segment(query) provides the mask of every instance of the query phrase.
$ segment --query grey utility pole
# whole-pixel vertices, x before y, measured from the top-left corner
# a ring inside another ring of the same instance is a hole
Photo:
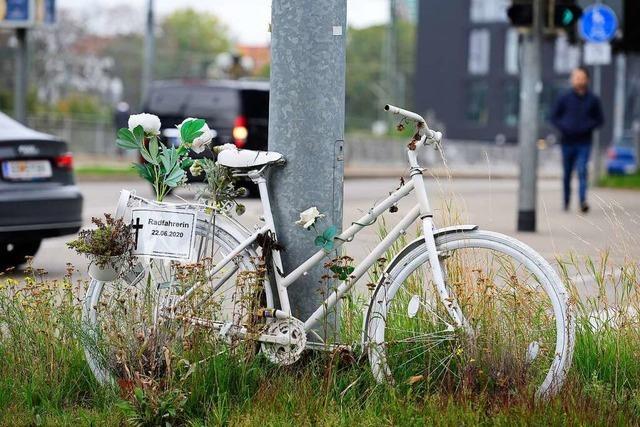
[[[318,250],[314,244],[315,234],[294,224],[300,212],[314,205],[327,216],[317,223],[320,232],[332,225],[342,227],[343,178],[343,147],[345,108],[345,58],[346,0],[272,0],[271,82],[268,139],[269,149],[285,154],[287,166],[275,168],[269,183],[279,241],[285,248],[282,254],[285,273],[289,272]],[[327,271],[321,264],[289,288],[293,316],[305,318],[322,302],[320,279]]]
[[[541,41],[544,18],[543,13],[543,0],[533,0],[533,25],[530,31],[523,35],[522,46],[520,93],[519,139],[520,151],[520,168],[517,231],[536,231],[537,168],[538,164],[538,152],[537,143],[539,128],[539,96],[542,88],[541,75]]]
[[[154,0],[147,0],[146,22],[146,26],[144,44],[143,70],[142,75],[141,96],[140,105],[142,106],[146,98],[149,87],[154,77],[153,72],[155,64],[155,53],[154,12]]]
[[[17,47],[16,45],[15,68],[14,97],[14,115],[15,119],[23,123],[26,123],[27,108],[26,103],[28,84],[28,51],[27,28],[17,28],[16,31]]]

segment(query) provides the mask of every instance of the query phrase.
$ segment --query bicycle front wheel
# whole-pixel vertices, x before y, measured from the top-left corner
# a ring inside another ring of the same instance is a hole
[[[246,248],[212,277],[207,272],[241,244],[236,237],[242,234],[220,219],[215,223],[198,219],[195,246],[198,261],[189,265],[156,258],[141,258],[134,267],[112,282],[91,281],[83,308],[83,345],[88,363],[97,380],[104,383],[114,380],[129,380],[134,377],[161,377],[167,372],[170,353],[189,351],[198,343],[194,359],[208,357],[213,352],[226,351],[231,343],[218,333],[221,325],[234,325],[245,328],[259,305],[272,306],[271,290],[266,286],[251,248]],[[174,303],[189,292],[182,305]],[[200,285],[194,292],[189,291],[194,285]]]
[[[450,299],[442,302],[435,290],[429,267],[428,254],[424,242],[418,241],[406,248],[402,256],[380,280],[372,298],[366,320],[366,344],[373,374],[377,380],[427,390],[443,386],[454,391],[511,395],[515,392],[532,392],[538,397],[547,397],[557,392],[563,383],[572,358],[575,326],[570,311],[569,296],[555,271],[539,254],[515,239],[496,233],[481,231],[469,231],[441,235],[435,240]],[[458,304],[464,318],[457,323],[449,315],[444,304]]]

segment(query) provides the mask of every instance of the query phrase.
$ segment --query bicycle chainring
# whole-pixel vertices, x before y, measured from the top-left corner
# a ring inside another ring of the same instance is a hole
[[[298,341],[295,343],[287,343],[289,344],[263,342],[261,345],[262,351],[266,358],[272,363],[283,366],[290,365],[299,360],[302,353],[305,348],[307,340],[303,322],[294,318],[288,319],[278,319],[268,324],[264,332],[266,334],[276,336],[282,336],[291,338]]]

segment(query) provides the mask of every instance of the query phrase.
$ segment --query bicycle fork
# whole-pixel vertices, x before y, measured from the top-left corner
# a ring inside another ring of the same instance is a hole
[[[473,330],[464,315],[457,301],[452,295],[446,284],[442,267],[437,249],[433,232],[434,230],[433,213],[430,206],[423,176],[423,171],[417,161],[416,151],[409,149],[408,153],[410,168],[410,177],[413,183],[417,197],[420,210],[420,218],[422,222],[424,238],[429,260],[430,267],[436,288],[441,301],[451,318],[453,319],[457,326],[463,328],[469,336],[474,336]],[[424,281],[427,282],[428,278],[425,271]]]

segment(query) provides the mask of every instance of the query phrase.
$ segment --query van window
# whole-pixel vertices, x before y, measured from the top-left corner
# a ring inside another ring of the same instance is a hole
[[[199,87],[192,90],[185,113],[186,116],[207,118],[211,118],[216,122],[232,122],[239,113],[239,102],[237,90],[228,88],[217,88]]]
[[[183,87],[167,87],[165,88],[153,88],[152,87],[148,105],[146,106],[146,110],[158,115],[181,116],[189,95],[189,90]]]

